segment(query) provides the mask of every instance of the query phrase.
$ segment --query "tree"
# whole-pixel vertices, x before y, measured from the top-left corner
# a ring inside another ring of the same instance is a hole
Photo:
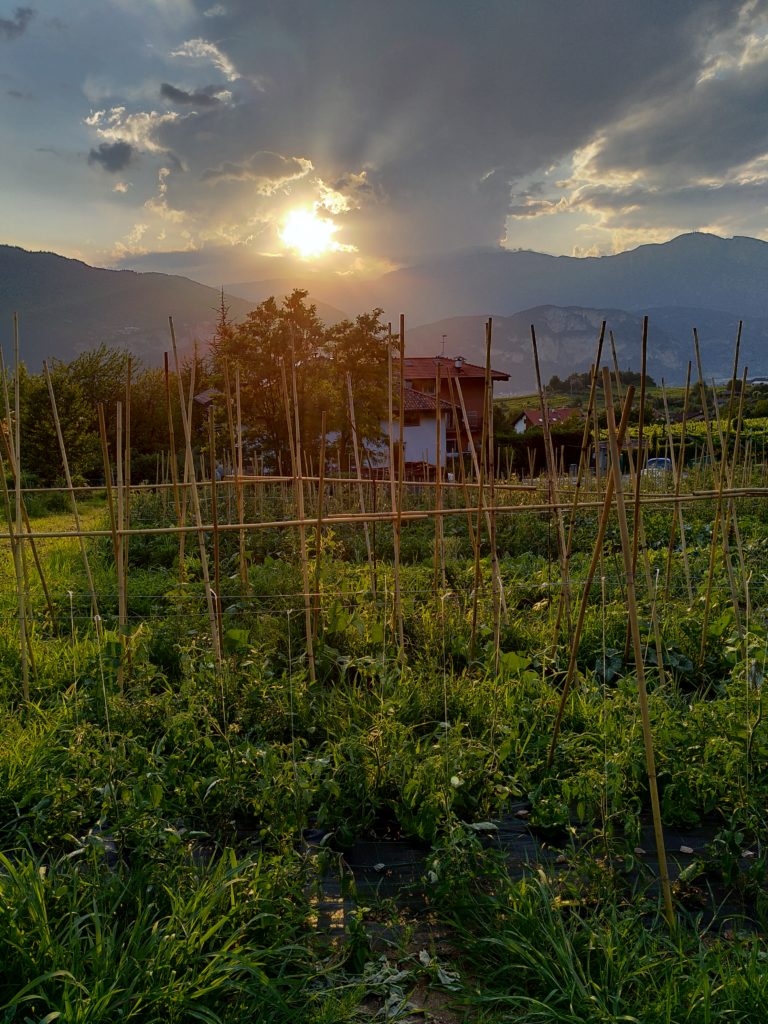
[[[259,444],[267,456],[287,469],[290,459],[283,378],[285,372],[291,422],[294,427],[293,374],[295,370],[299,426],[303,450],[318,450],[323,411],[326,415],[326,430],[339,432],[341,448],[347,450],[351,438],[347,393],[347,373],[352,375],[356,417],[361,436],[378,438],[387,407],[386,384],[387,341],[379,309],[327,328],[318,317],[315,305],[307,302],[307,291],[296,289],[279,304],[273,296],[260,303],[240,326],[230,324],[224,303],[211,347],[216,386],[224,391],[224,364],[228,367],[230,383],[234,383],[235,370],[239,368],[243,424],[248,438]]]
[[[349,453],[352,441],[348,396],[347,375],[351,377],[356,424],[359,437],[378,443],[382,437],[382,423],[388,415],[388,347],[396,348],[395,340],[389,341],[387,331],[381,320],[382,310],[377,308],[368,313],[358,315],[354,321],[344,320],[331,329],[329,341],[329,355],[333,388],[338,395],[334,408],[335,413],[328,425],[340,432],[339,448],[343,452]]]
[[[70,363],[52,360],[49,370],[71,475],[95,482],[104,474],[98,420],[98,404],[104,404],[108,423],[113,425],[116,401],[124,399],[129,355],[126,351],[109,349],[105,345],[85,353]],[[22,366],[20,373],[22,452],[22,470],[31,473],[41,484],[50,485],[63,482],[64,473],[45,374],[30,375]]]

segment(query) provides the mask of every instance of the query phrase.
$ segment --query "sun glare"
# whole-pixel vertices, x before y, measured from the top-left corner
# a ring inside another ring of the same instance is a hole
[[[294,250],[303,258],[314,258],[342,248],[332,238],[338,228],[331,219],[319,217],[314,210],[307,208],[299,208],[289,212],[278,235],[286,246]]]

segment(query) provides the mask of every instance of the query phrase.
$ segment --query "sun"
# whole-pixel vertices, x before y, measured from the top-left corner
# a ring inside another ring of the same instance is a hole
[[[287,247],[296,251],[300,257],[307,259],[316,258],[343,248],[332,238],[338,229],[336,224],[329,218],[319,216],[313,208],[295,208],[288,213],[278,235]]]

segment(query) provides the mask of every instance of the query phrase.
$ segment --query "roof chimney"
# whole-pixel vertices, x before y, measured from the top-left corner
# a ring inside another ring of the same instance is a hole
[[[457,356],[454,361],[454,365],[456,370],[460,370],[464,363],[464,357],[460,356]]]

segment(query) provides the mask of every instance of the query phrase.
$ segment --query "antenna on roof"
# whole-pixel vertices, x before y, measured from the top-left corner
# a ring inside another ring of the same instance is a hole
[[[445,358],[445,347],[447,336],[446,334],[442,334],[442,346],[441,357]]]

